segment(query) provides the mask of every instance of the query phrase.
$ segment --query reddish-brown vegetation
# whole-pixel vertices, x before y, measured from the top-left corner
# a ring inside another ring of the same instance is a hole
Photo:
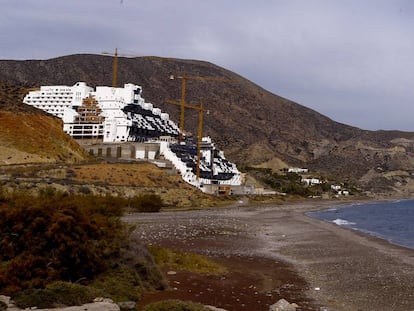
[[[53,281],[59,280],[74,281],[82,278],[89,279],[104,271],[107,267],[108,259],[118,255],[121,246],[126,236],[125,229],[119,218],[122,212],[122,205],[114,198],[87,197],[59,195],[46,195],[37,198],[21,195],[8,200],[3,200],[0,206],[0,267],[0,286],[2,293],[13,294],[23,289],[30,288],[40,288]]]

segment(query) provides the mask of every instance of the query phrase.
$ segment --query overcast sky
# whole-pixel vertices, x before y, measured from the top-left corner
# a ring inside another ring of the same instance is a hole
[[[46,59],[76,53],[92,53],[99,54],[103,51],[112,51],[117,47],[121,53],[140,56],[149,55],[195,59],[209,61],[239,74],[274,93],[295,101],[340,122],[366,129],[396,129],[414,131],[414,0],[406,0],[122,0],[0,0],[1,7],[0,30],[0,59]]]

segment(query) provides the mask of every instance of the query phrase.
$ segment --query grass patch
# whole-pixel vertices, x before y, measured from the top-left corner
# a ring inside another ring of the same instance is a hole
[[[198,254],[182,252],[183,251],[169,249],[156,246],[149,246],[148,248],[153,257],[155,261],[158,265],[174,269],[203,274],[220,275],[227,273],[227,269],[204,256]]]
[[[35,306],[38,308],[51,308],[65,306],[80,305],[91,302],[96,297],[102,296],[102,292],[96,289],[78,284],[60,281],[59,281],[48,284],[45,289],[27,289],[17,294],[14,298],[16,305],[21,308],[26,308]]]
[[[126,266],[122,266],[114,269],[100,275],[94,280],[90,286],[99,290],[105,293],[104,297],[111,297],[112,300],[117,301],[136,301],[140,299],[141,293],[145,290],[140,277],[135,270],[130,268]]]

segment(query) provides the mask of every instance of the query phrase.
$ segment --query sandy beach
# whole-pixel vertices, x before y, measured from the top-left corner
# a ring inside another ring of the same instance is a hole
[[[268,310],[268,306],[282,298],[299,305],[298,310],[318,310],[322,307],[332,310],[344,311],[371,310],[414,310],[414,250],[399,247],[382,240],[308,217],[303,214],[311,210],[331,207],[338,203],[322,202],[308,202],[263,207],[246,207],[180,212],[164,212],[156,214],[130,214],[125,217],[125,221],[137,224],[137,228],[134,234],[144,243],[170,247],[203,254],[229,267],[229,273],[224,277],[201,276],[179,271],[175,274],[168,276],[170,290],[146,295],[140,303],[142,305],[155,300],[170,298],[186,299],[209,304],[229,310],[242,310],[255,311]]]

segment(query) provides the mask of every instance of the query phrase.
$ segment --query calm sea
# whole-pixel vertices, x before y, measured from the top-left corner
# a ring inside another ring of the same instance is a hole
[[[346,227],[373,235],[388,241],[392,243],[414,249],[414,200],[401,200],[386,202],[357,204],[308,213],[309,216],[327,221],[332,222],[340,226]]]

